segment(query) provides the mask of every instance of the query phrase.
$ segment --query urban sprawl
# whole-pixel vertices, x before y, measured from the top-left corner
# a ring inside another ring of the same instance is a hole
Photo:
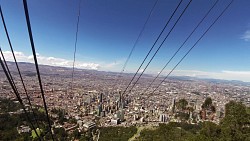
[[[144,75],[135,86],[132,90],[128,86],[128,91],[124,91],[134,74],[123,73],[120,77],[118,73],[106,72],[91,70],[84,70],[76,69],[72,80],[72,69],[68,68],[45,66],[40,66],[42,77],[43,87],[45,91],[45,97],[50,116],[55,118],[59,115],[53,114],[52,109],[60,109],[64,111],[64,119],[74,118],[77,122],[76,124],[68,123],[61,124],[55,121],[53,124],[53,128],[62,127],[67,131],[76,129],[80,130],[88,130],[98,125],[102,127],[113,126],[130,126],[134,125],[139,126],[149,125],[156,126],[160,123],[166,122],[180,122],[184,120],[191,124],[196,124],[205,121],[210,121],[218,124],[225,114],[225,104],[232,100],[242,102],[249,107],[250,103],[250,87],[248,83],[213,80],[196,79],[189,77],[171,77],[162,83],[158,89],[153,93],[154,88],[164,79],[160,77],[154,84],[145,91],[148,86],[153,80],[154,76],[148,75]],[[41,94],[33,64],[25,63],[20,63],[20,65],[24,79],[32,105],[43,106]],[[6,78],[2,70],[0,70],[0,98],[16,99]],[[27,107],[29,107],[28,102],[21,83],[12,62],[8,62],[18,89]],[[208,98],[212,100],[211,106],[214,108],[208,108],[204,107],[204,101]],[[178,116],[180,112],[189,115],[186,119]],[[185,107],[183,107],[183,102]]]

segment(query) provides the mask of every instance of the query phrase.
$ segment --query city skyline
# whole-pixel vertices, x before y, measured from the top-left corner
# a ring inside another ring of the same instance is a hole
[[[90,69],[119,72],[121,69],[149,13],[155,2],[156,1],[122,1],[101,1],[95,2],[82,0],[76,59],[76,67]],[[206,78],[216,78],[220,79],[250,81],[250,68],[248,65],[250,57],[248,56],[250,41],[250,20],[247,18],[250,11],[247,6],[250,2],[242,0],[243,1],[235,1],[229,9],[187,57],[173,73],[172,75],[190,76]],[[78,1],[69,2],[65,1],[44,1],[42,4],[37,1],[28,1],[31,21],[35,44],[37,49],[39,64],[72,67],[78,7]],[[216,1],[208,2],[200,2],[194,0],[162,48],[145,73],[152,74],[157,74],[173,53],[180,45],[209,8]],[[176,1],[165,1],[159,0],[141,38],[132,55],[125,72],[135,72],[169,17],[174,8],[179,3]],[[16,52],[18,62],[32,62],[31,50],[29,44],[22,3],[13,1],[2,1],[2,7],[13,46]],[[226,5],[230,1],[219,1],[213,12],[208,17],[191,40],[187,44],[176,57],[164,73],[165,75],[171,69],[211,23]],[[3,28],[1,23],[1,45],[7,60],[12,61],[11,56]],[[186,2],[184,2],[181,8],[184,8]]]

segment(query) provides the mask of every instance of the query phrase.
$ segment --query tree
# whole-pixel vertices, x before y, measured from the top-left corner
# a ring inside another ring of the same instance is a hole
[[[227,126],[233,126],[233,128],[237,128],[240,129],[249,122],[248,116],[249,116],[246,111],[246,106],[243,104],[239,102],[231,101],[225,105],[225,116],[223,120],[222,121],[222,125]]]
[[[203,105],[205,109],[207,109],[211,107],[212,105],[212,99],[209,97],[207,97],[204,102]]]
[[[178,112],[175,116],[180,118],[181,121],[185,121],[189,119],[189,114],[187,113],[182,112]]]
[[[189,112],[190,113],[191,111],[191,114],[194,110],[194,108],[192,107],[187,107],[187,109]]]
[[[180,99],[177,103],[177,108],[181,110],[185,110],[187,105],[188,105],[188,102],[184,99]]]
[[[221,123],[222,131],[222,135],[223,139],[228,140],[228,139],[233,140],[246,140],[244,139],[250,136],[247,132],[246,134],[245,131],[249,130],[249,114],[247,114],[246,110],[246,106],[239,102],[231,101],[225,105],[225,116]]]
[[[64,128],[55,128],[54,130],[54,134],[55,138],[60,140],[64,140],[68,137],[67,133]]]
[[[206,136],[207,137],[213,138],[213,140],[216,140],[214,139],[219,138],[221,131],[220,127],[214,123],[210,122],[204,122],[202,126],[202,128],[200,132],[201,134]]]
[[[81,135],[78,131],[78,129],[76,129],[73,131],[73,135],[74,139],[78,139],[82,136]]]
[[[210,108],[213,113],[217,112],[216,111],[216,109],[214,105],[213,104]]]

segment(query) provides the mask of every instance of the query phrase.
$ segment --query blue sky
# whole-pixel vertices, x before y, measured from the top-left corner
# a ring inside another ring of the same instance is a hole
[[[82,0],[81,5],[81,10],[76,58],[78,67],[110,71],[120,71],[151,9],[156,1],[154,0]],[[201,77],[250,81],[250,20],[249,16],[250,10],[250,0],[236,0],[221,18],[180,65],[172,75],[184,75]],[[66,0],[28,0],[29,9],[34,39],[37,51],[39,54],[39,64],[45,64],[65,66],[69,67],[72,63],[73,57],[78,7],[79,1],[75,0],[70,1]],[[189,7],[149,67],[146,73],[157,73],[164,65],[212,5],[216,0],[207,1],[205,0],[193,0]],[[159,0],[156,6],[143,34],[138,43],[125,71],[128,72],[135,72],[152,45],[174,9],[177,5],[179,1],[173,0]],[[19,56],[18,61],[32,61],[31,52],[24,15],[22,1],[8,0],[2,0],[1,4],[13,46]],[[166,70],[165,73],[173,67],[206,29],[209,25],[230,1],[228,0],[220,0],[218,4],[186,45],[179,53]],[[1,22],[0,27],[0,43],[8,59],[11,60],[6,37]],[[185,0],[179,9],[183,9],[188,1]],[[166,35],[170,28],[168,27],[163,35]],[[176,13],[180,14],[180,10]],[[172,27],[173,21],[170,25]]]

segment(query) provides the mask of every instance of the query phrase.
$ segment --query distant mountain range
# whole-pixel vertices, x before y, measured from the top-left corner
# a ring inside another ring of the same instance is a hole
[[[212,83],[222,83],[226,84],[224,83],[233,84],[242,85],[246,85],[250,86],[250,82],[246,82],[238,80],[225,80],[221,79],[207,78],[189,77],[191,76],[172,76],[169,78],[184,80],[201,80]]]
[[[208,78],[202,78],[186,76],[170,76],[169,79],[182,80],[191,81],[195,81],[199,80],[208,82],[213,83],[214,83],[233,84],[238,85],[250,86],[250,82],[245,82],[237,80],[227,80]],[[53,70],[58,70],[58,69],[66,71],[72,71],[72,68],[58,66],[40,65],[39,64],[39,68],[44,71],[41,72],[53,72]],[[23,62],[18,62],[19,65],[22,71],[29,72],[36,72],[35,69],[35,67],[33,63]],[[76,71],[79,70],[89,72],[95,72],[99,74],[111,74],[116,75],[120,72],[102,71],[95,70],[81,69],[76,69]],[[16,63],[8,61],[9,66],[11,70],[12,70],[16,69],[15,64]],[[154,75],[150,74],[144,74],[143,77],[154,77]],[[133,73],[125,73],[122,75],[126,75],[130,76],[135,74]],[[0,71],[2,71],[2,68],[0,68]],[[162,78],[165,76],[161,76]]]

